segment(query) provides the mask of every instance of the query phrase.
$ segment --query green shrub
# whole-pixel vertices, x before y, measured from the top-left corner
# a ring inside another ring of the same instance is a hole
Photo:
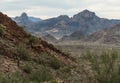
[[[37,83],[46,82],[44,81],[49,81],[53,80],[53,76],[50,70],[47,68],[43,66],[41,67],[37,70],[33,72],[30,76],[30,78],[33,82]]]
[[[17,57],[21,60],[30,60],[30,54],[28,50],[27,50],[25,45],[20,44],[19,46],[18,44],[17,51],[17,55],[18,53]]]
[[[26,73],[31,74],[32,72],[32,68],[30,64],[26,64],[26,65],[22,67],[22,70]]]
[[[0,37],[4,37],[3,36],[5,32],[5,28],[6,28],[4,25],[0,24]]]
[[[120,64],[118,60],[119,59],[118,54],[117,52],[113,51],[104,51],[102,54],[98,55],[97,53],[93,53],[89,52],[87,53],[83,56],[85,60],[89,63],[90,63],[91,70],[93,71],[93,78],[94,80],[95,78],[94,83],[98,82],[96,83],[120,83]]]
[[[50,60],[50,66],[54,69],[59,69],[62,65],[61,66],[61,61],[60,61],[56,58],[54,58]]]
[[[37,43],[39,40],[37,37],[31,36],[28,41],[28,45],[29,44]]]
[[[29,79],[25,77],[23,77],[17,72],[9,75],[7,75],[0,73],[0,83],[30,83]]]
[[[60,83],[56,80],[52,80],[54,81],[50,81],[49,83]]]
[[[37,57],[35,61],[40,64],[45,65],[47,65],[53,68],[54,69],[58,69],[62,66],[62,62],[55,57],[49,54],[50,53],[43,52],[45,53],[42,53]]]

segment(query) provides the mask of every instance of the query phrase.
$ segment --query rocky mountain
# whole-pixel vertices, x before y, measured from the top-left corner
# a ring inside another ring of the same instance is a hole
[[[61,15],[57,17],[44,20],[34,23],[29,23],[29,24],[26,29],[26,31],[33,33],[31,34],[36,34],[36,33],[41,35],[42,34],[49,34],[56,38],[57,39],[62,39],[63,41],[65,37],[65,41],[67,39],[77,39],[81,38],[81,34],[84,34],[84,36],[88,36],[93,33],[97,31],[101,30],[105,28],[109,28],[115,25],[120,23],[120,20],[111,20],[103,18],[98,17],[95,13],[88,10],[83,10],[83,11],[77,14],[76,14],[72,17],[71,18],[66,15]],[[18,21],[17,23],[21,25]],[[24,22],[25,25],[28,24]],[[74,35],[75,34],[77,35]],[[74,38],[75,37],[77,38]]]
[[[17,83],[21,82],[23,83],[38,82],[43,82],[48,81],[55,80],[59,79],[64,81],[65,80],[59,77],[61,77],[59,73],[59,75],[56,74],[57,70],[65,67],[68,65],[72,64],[72,62],[74,62],[72,58],[55,47],[51,44],[48,43],[40,38],[35,37],[25,32],[22,27],[18,26],[12,19],[0,12],[0,68],[1,66],[0,71],[1,82],[13,82]],[[61,73],[63,72],[58,72]]]
[[[96,42],[106,44],[120,44],[120,24],[116,25],[111,28],[109,28],[102,30],[98,31],[92,34],[84,40],[87,41],[92,42]]]
[[[61,35],[70,34],[71,33],[70,30],[66,29],[70,27],[67,25],[66,26],[66,22],[67,22],[71,19],[69,17],[65,15],[61,15],[61,16],[56,17],[58,18],[53,18],[41,21],[41,22],[34,23],[33,25],[28,27],[27,30],[27,31],[35,33],[43,34],[47,33],[50,34],[59,39],[61,36]]]
[[[18,25],[23,26],[27,26],[33,24],[33,23],[41,21],[41,19],[40,18],[32,17],[28,16],[26,13],[22,13],[21,16],[17,16],[12,18]]]
[[[29,20],[31,20],[33,22],[37,22],[42,21],[42,19],[35,17],[29,16]]]
[[[120,23],[120,20],[112,20],[101,18],[97,16],[96,16],[94,12],[91,12],[87,10],[85,10],[73,16],[72,21],[73,22],[74,22],[78,23],[78,27],[77,30],[76,30],[70,35],[62,38],[62,40],[68,40],[66,39],[73,40],[79,40],[87,36],[88,36],[93,33],[100,30],[107,28],[109,28],[115,25]]]
[[[104,28],[107,28],[112,26],[112,22],[111,21],[107,19],[101,18],[97,16],[96,15],[95,13],[88,10],[85,10],[73,16],[72,21],[74,22],[78,22],[79,26],[78,25],[78,29],[88,35],[96,31],[100,30]]]

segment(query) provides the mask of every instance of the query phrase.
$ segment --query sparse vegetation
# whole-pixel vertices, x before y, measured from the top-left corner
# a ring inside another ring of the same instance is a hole
[[[60,83],[56,80],[52,80],[54,81],[50,81],[50,83]]]
[[[28,50],[27,48],[26,50],[26,46],[22,44],[21,44],[16,47],[17,49],[17,58],[19,58],[21,60],[30,60],[30,54]]]
[[[46,81],[50,81],[54,79],[54,78],[51,72],[47,67],[42,66],[36,71],[32,72],[32,74],[30,74],[30,78],[33,82],[38,83],[45,82]]]
[[[2,57],[1,55],[0,62],[0,72],[2,72],[2,74],[0,74],[0,83],[40,83],[44,82],[53,83],[57,83],[56,79],[57,80],[60,81],[65,79],[60,79],[56,72],[66,66],[69,62],[65,54],[58,50],[52,45],[48,43],[47,42],[33,36],[32,36],[24,31],[22,27],[17,26],[17,24],[4,14],[0,13],[0,23],[4,24],[6,27],[6,28],[2,25],[1,25],[0,41],[0,50]],[[1,38],[1,37],[5,37],[3,38]],[[15,73],[16,72],[18,73]]]
[[[31,36],[28,41],[28,45],[29,44],[37,43],[39,40],[37,37]]]
[[[69,68],[66,67],[65,69],[65,67],[59,70],[57,75],[60,76],[61,76],[62,79],[67,80],[67,82],[74,83],[80,83],[78,82],[85,83],[119,83],[120,81],[120,63],[120,51],[119,53],[120,48],[119,46],[111,45],[98,45],[90,44],[86,45],[86,44],[73,45],[67,44],[69,45],[56,45],[64,51],[67,52],[71,53],[71,56],[75,58],[78,64],[76,68],[70,68],[71,69],[70,72],[66,73],[66,70],[69,71]],[[100,71],[100,75],[98,72],[96,71]],[[64,74],[60,73],[63,72],[64,72]],[[112,49],[113,47],[114,49],[114,50]],[[82,45],[82,49],[81,47]],[[72,74],[71,72],[72,70]]]
[[[88,52],[83,56],[84,58],[87,62],[88,63],[89,63],[88,67],[90,67],[89,71],[90,69],[93,73],[92,72],[93,76],[92,79],[94,83],[120,83],[120,64],[118,54],[117,52],[110,50],[112,51],[105,51],[100,54]]]
[[[16,23],[6,16],[1,14],[0,19],[1,17],[1,22],[7,26],[5,27],[4,25],[0,24],[0,38],[2,38],[0,42],[1,57],[0,60],[0,68],[1,66],[0,72],[2,72],[0,75],[0,83],[51,83],[58,83],[58,81],[62,81],[66,83],[120,83],[120,60],[119,62],[120,57],[117,52],[103,51],[105,52],[101,51],[105,49],[102,48],[109,48],[109,46],[103,45],[104,46],[98,45],[87,45],[82,43],[81,45],[78,44],[74,42],[72,45],[66,44],[65,46],[62,42],[62,49],[66,54],[63,53],[52,45],[47,43],[47,42],[35,37],[28,34],[24,31],[20,27],[16,25]],[[94,52],[88,52],[86,54],[86,50],[89,50]],[[82,52],[85,52],[85,53],[82,58]],[[75,59],[74,61],[71,57],[72,57],[76,58]],[[116,49],[120,50],[120,46]],[[5,19],[7,20],[2,20]],[[4,30],[7,29],[9,30]],[[95,53],[94,50],[96,51]],[[16,72],[18,73],[13,73]]]
[[[4,25],[0,24],[0,37],[4,37],[3,36],[5,32],[5,28],[6,28]]]
[[[40,64],[44,65],[48,65],[50,67],[54,69],[60,69],[58,68],[62,67],[62,62],[55,57],[50,55],[49,53],[44,52],[40,54],[39,57],[36,58],[35,61]]]
[[[27,48],[26,50],[26,46],[22,44],[19,44],[16,48],[16,53],[14,57],[14,58],[17,62],[17,66],[20,67],[20,61],[24,60],[25,61],[29,61],[31,58],[31,54],[29,53],[31,53]],[[29,74],[29,71],[28,72]]]
[[[33,69],[31,65],[29,64],[25,64],[27,65],[22,66],[22,69],[25,73],[30,74],[32,73]]]
[[[57,59],[58,58],[54,58],[50,60],[50,66],[54,69],[58,69],[62,66],[62,62]]]
[[[0,83],[29,83],[30,82],[29,79],[24,77],[20,75],[21,74],[17,72],[9,75],[6,75],[2,73],[0,75]]]

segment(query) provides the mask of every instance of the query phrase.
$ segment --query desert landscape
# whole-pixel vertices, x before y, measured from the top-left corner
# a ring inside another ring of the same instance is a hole
[[[0,83],[120,83],[120,20],[119,13],[120,7],[119,0],[110,0],[102,1],[104,0],[99,1],[95,0],[91,1],[87,0],[82,1],[76,0],[75,1],[71,0],[63,0],[59,1],[51,0],[42,1],[38,0],[30,0],[32,1],[24,0],[2,0],[0,3]]]

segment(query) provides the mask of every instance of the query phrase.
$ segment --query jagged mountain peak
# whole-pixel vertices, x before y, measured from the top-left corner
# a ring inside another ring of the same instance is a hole
[[[81,17],[88,18],[95,17],[96,16],[95,13],[90,11],[86,9],[87,10],[84,10],[81,12],[73,16],[73,18],[77,18]]]
[[[26,12],[24,12],[20,15],[23,16],[28,16]]]
[[[61,15],[56,18],[61,21],[66,21],[70,20],[69,16],[65,15]]]
[[[82,13],[95,13],[89,10],[86,9],[81,12]]]
[[[69,16],[67,15],[62,15],[58,16],[58,18],[69,19]]]
[[[69,16],[65,15],[61,15],[57,17],[52,18],[44,20],[34,23],[33,22],[30,26],[30,22],[24,21],[26,20],[21,20],[21,19],[17,21],[16,22],[20,25],[27,25],[28,28],[26,28],[28,31],[33,32],[37,32],[41,33],[46,32],[50,32],[50,35],[51,33],[54,37],[58,38],[59,36],[59,39],[65,36],[66,35],[68,36],[75,32],[76,35],[76,32],[79,33],[78,29],[79,30],[87,36],[97,31],[105,28],[109,28],[114,25],[120,23],[120,22],[116,21],[113,20],[112,22],[111,20],[102,18],[96,15],[95,12],[90,11],[86,9],[87,10],[84,10],[81,12],[77,14],[75,14],[71,19]]]
[[[18,16],[12,19],[19,25],[22,26],[27,26],[27,25],[32,23],[31,19],[30,21],[28,16],[27,13],[24,12],[20,15],[22,16]]]
[[[14,20],[18,25],[22,26],[26,26],[34,23],[37,22],[41,21],[41,19],[39,18],[34,17],[26,15],[28,14],[24,12],[19,16],[13,17],[12,20]]]
[[[23,12],[20,17],[26,19],[28,19],[28,17],[27,13]]]

